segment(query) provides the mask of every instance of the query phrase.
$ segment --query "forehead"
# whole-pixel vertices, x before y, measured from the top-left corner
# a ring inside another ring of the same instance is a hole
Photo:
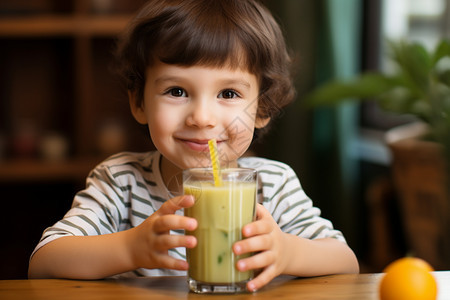
[[[232,84],[239,85],[247,89],[258,89],[258,80],[256,76],[245,69],[233,67],[228,65],[222,66],[209,66],[197,65],[189,66],[169,64],[159,61],[158,61],[147,68],[147,79],[157,83],[168,81],[193,81],[214,83]]]
[[[197,47],[202,49],[185,49],[182,56],[177,50],[186,48],[181,44],[177,46],[173,45],[170,47],[178,49],[170,52],[167,47],[159,46],[159,49],[149,54],[151,55],[149,65],[151,66],[157,63],[163,63],[169,65],[174,65],[182,67],[190,67],[199,66],[212,69],[221,69],[231,71],[235,71],[253,73],[256,77],[258,72],[251,67],[252,65],[249,61],[248,54],[243,47],[237,44],[229,45],[222,55],[220,55],[212,49],[208,49],[198,44]]]

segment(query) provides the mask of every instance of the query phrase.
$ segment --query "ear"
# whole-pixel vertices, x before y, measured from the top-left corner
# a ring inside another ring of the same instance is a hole
[[[265,127],[269,123],[271,119],[270,117],[264,118],[259,118],[257,117],[255,121],[255,128],[260,129]]]
[[[137,99],[136,95],[136,91],[130,91],[129,89],[128,93],[129,103],[132,114],[137,122],[144,125],[147,124],[147,119],[145,113],[143,104],[139,105]]]

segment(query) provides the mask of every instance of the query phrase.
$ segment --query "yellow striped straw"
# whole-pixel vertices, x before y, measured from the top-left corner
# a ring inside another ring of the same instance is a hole
[[[220,165],[218,158],[217,144],[215,139],[212,139],[208,141],[208,143],[210,154],[212,165],[213,175],[214,179],[214,183],[216,187],[221,186],[222,184],[221,176]]]

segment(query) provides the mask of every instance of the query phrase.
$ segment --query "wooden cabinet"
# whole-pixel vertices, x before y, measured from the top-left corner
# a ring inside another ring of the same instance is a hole
[[[74,168],[74,176],[85,176],[92,165],[114,152],[123,150],[140,151],[152,148],[146,129],[136,123],[129,112],[126,91],[112,69],[114,47],[116,38],[137,9],[143,4],[144,0],[38,0],[34,1],[11,0],[0,3],[0,180],[12,177],[19,180],[21,175],[29,181],[34,175],[38,180],[41,172],[49,179],[68,175],[68,168]]]
[[[75,192],[82,188],[89,171],[99,162],[112,152],[124,150],[141,151],[152,148],[149,135],[133,118],[129,110],[126,91],[111,70],[112,56],[116,38],[138,7],[143,4],[143,0],[0,0],[0,201],[4,215],[1,219],[0,226],[5,232],[0,251],[0,279],[13,278],[26,278],[29,257],[44,229],[60,219],[70,207]]]

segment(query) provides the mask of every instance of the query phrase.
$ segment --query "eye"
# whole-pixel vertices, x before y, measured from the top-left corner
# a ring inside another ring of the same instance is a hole
[[[169,89],[164,93],[167,94],[168,94],[173,97],[187,97],[187,94],[185,90],[179,87],[174,87]]]
[[[227,99],[231,99],[236,98],[241,96],[235,91],[230,89],[228,89],[221,92],[220,93],[218,97],[221,98]]]

